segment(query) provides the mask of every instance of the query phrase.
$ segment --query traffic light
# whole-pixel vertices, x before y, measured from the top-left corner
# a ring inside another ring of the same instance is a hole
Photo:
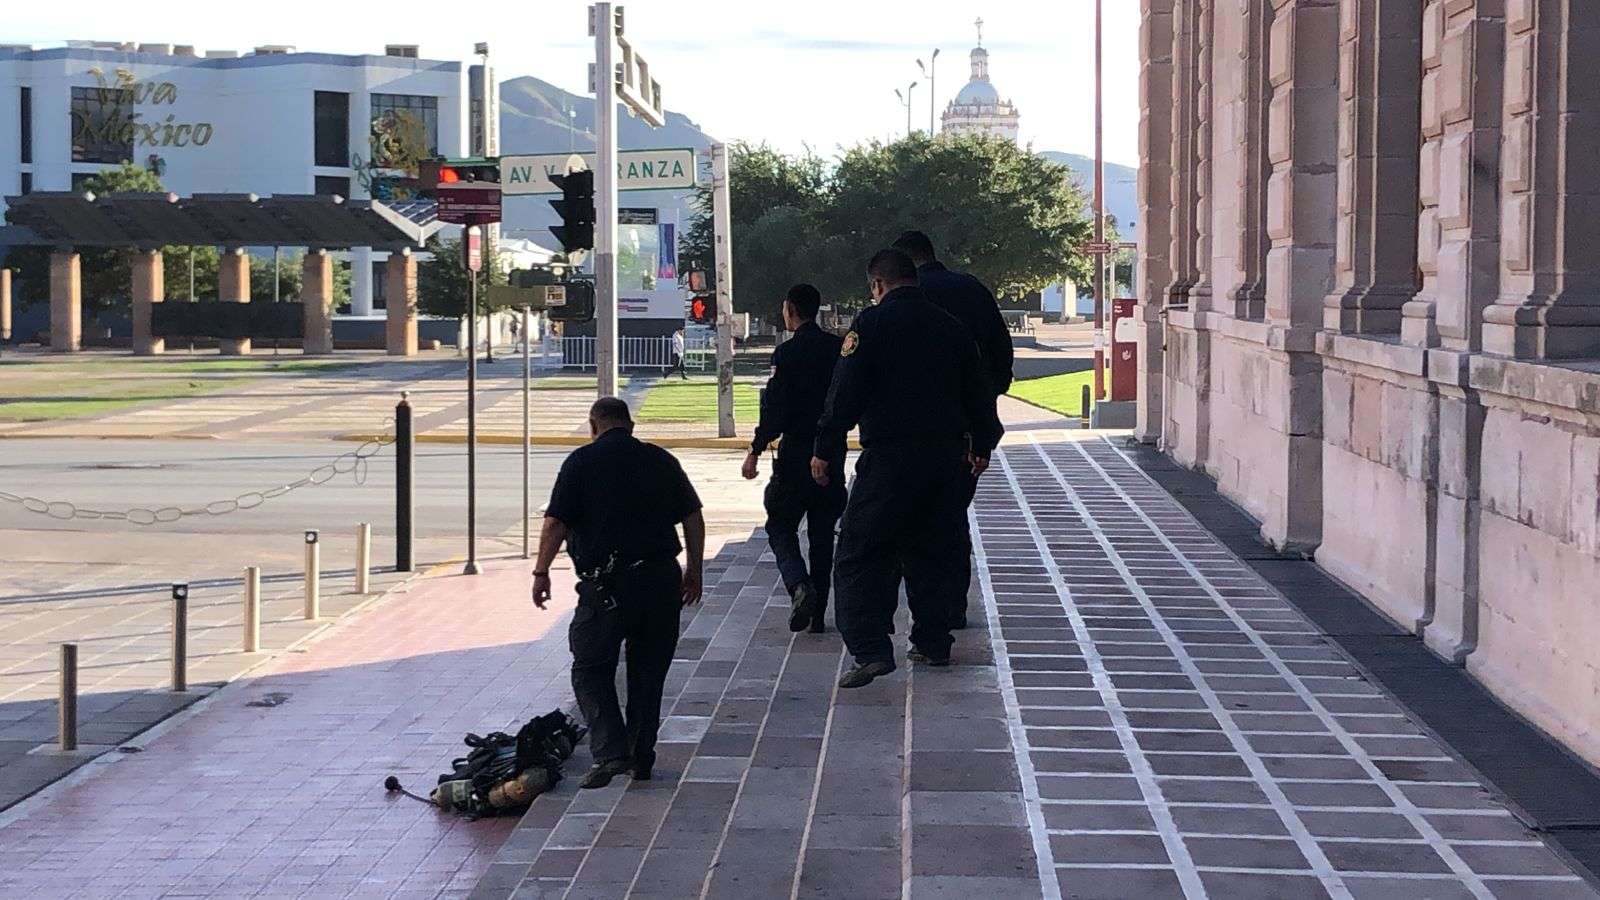
[[[694,296],[689,303],[688,318],[692,324],[705,325],[715,324],[716,319],[716,307],[714,298],[706,296]]]
[[[548,201],[561,217],[563,223],[549,228],[565,253],[593,249],[596,218],[594,200],[593,171],[585,170],[561,175],[556,173],[550,176],[551,182],[562,191],[562,199]]]
[[[441,157],[423,160],[418,163],[417,192],[422,197],[435,198],[438,186],[465,183],[499,184],[500,178],[500,168],[498,159],[475,158],[449,159]]]
[[[552,303],[546,307],[546,312],[551,321],[574,322],[584,322],[591,321],[595,315],[594,288],[593,282],[574,280],[559,282],[566,288],[564,302],[557,304]]]

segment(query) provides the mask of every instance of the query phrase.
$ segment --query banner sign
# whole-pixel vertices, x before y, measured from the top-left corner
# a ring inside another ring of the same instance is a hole
[[[676,281],[678,277],[677,258],[676,226],[672,223],[660,223],[659,228],[659,250],[656,277],[661,280]]]

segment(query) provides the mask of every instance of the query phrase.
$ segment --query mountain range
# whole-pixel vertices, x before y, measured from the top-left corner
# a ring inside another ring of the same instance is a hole
[[[595,143],[593,98],[574,94],[535,77],[525,76],[501,82],[501,155],[554,153],[570,151],[592,152]],[[665,126],[656,129],[619,111],[618,142],[620,149],[694,148],[703,165],[709,165],[709,148],[714,139],[684,114],[667,111]],[[507,197],[505,201],[505,223],[502,230],[510,237],[525,238],[544,245],[553,242],[545,228],[557,221],[553,210],[543,197]],[[1136,219],[1136,168],[1106,163],[1106,211],[1117,219],[1125,239],[1131,239],[1131,224]],[[678,221],[684,228],[695,214],[688,196],[666,191],[623,192],[620,206],[658,207],[663,222]],[[1086,197],[1091,195],[1093,164],[1089,157],[1056,151],[1041,151],[1043,157],[1070,167],[1077,175]]]

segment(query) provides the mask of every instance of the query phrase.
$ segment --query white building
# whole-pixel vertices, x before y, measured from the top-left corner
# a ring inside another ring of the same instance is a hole
[[[399,122],[431,151],[446,156],[464,156],[469,143],[468,67],[460,62],[418,59],[414,46],[390,46],[384,55],[341,55],[297,52],[291,47],[261,47],[242,55],[232,51],[198,53],[191,46],[71,42],[65,47],[0,46],[0,197],[38,191],[67,191],[106,167],[129,161],[157,172],[166,188],[174,193],[335,194],[354,199],[371,198],[374,138]],[[373,312],[373,251],[352,251],[351,312],[358,316]]]
[[[942,114],[942,131],[953,133],[982,133],[1002,136],[1014,142],[1018,140],[1020,115],[1015,105],[1008,99],[1003,99],[989,78],[989,53],[981,44],[982,19],[976,21],[978,29],[978,45],[971,52],[971,74],[969,82],[961,89]]]

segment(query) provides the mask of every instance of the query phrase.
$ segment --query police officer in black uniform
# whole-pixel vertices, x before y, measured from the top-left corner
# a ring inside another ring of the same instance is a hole
[[[651,778],[663,688],[679,636],[679,609],[698,602],[702,592],[705,525],[698,496],[678,461],[663,448],[634,439],[628,406],[618,398],[597,399],[590,411],[591,443],[573,451],[564,462],[554,485],[543,522],[533,584],[533,602],[542,610],[550,598],[550,566],[565,540],[579,577],[578,602],[569,631],[574,692],[590,730],[590,743],[596,763],[580,785],[585,788],[604,787],[618,774],[630,771],[636,781]],[[616,670],[623,645],[627,654],[627,711],[624,719],[616,689]],[[681,569],[676,556],[687,545],[687,565]],[[684,543],[680,544],[676,527],[682,524]]]
[[[835,527],[844,507],[846,493],[843,472],[843,444],[829,452],[828,485],[818,485],[811,477],[809,462],[833,370],[840,357],[841,338],[818,327],[814,320],[821,303],[820,292],[808,283],[792,286],[782,306],[785,326],[794,336],[776,348],[754,438],[741,470],[745,479],[755,479],[760,454],[775,440],[782,437],[764,497],[768,540],[791,600],[790,630],[822,633],[832,574]],[[800,546],[798,526],[805,518],[811,559],[809,571]]]
[[[836,622],[856,665],[839,680],[840,688],[859,687],[895,669],[892,634],[900,577],[905,579],[913,616],[909,660],[939,666],[950,662],[949,614],[963,590],[967,482],[983,471],[1002,431],[974,343],[957,320],[925,299],[911,258],[890,248],[876,254],[868,265],[869,287],[876,304],[858,315],[844,340],[815,443],[812,471],[817,483],[829,483],[847,431],[859,422],[863,449],[843,517],[836,567]]]
[[[919,284],[928,300],[961,321],[976,344],[988,380],[991,397],[996,399],[1007,392],[1013,379],[1014,352],[1010,333],[993,294],[982,282],[970,274],[951,270],[938,261],[932,242],[922,231],[907,231],[898,238],[892,246],[905,252],[916,263]],[[967,623],[967,593],[964,589],[950,615],[952,628],[965,628]],[[963,585],[971,585],[970,536],[965,530],[968,555],[963,565]],[[975,494],[977,478],[972,478],[967,482],[966,505],[970,505]]]

